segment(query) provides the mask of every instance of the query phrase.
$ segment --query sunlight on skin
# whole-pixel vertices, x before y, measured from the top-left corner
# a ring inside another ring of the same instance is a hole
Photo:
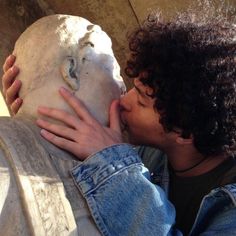
[[[1,91],[0,94],[0,116],[10,116],[10,114],[6,105],[3,97]]]

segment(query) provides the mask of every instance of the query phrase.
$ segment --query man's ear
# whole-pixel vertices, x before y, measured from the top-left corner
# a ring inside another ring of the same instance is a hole
[[[176,137],[176,143],[181,144],[179,145],[183,145],[192,144],[193,142],[193,137],[191,134],[189,138],[184,138],[179,135]]]
[[[78,69],[77,60],[73,57],[69,56],[67,57],[66,57],[61,66],[60,69],[62,76],[67,84],[68,84],[70,88],[74,90],[78,90],[79,88],[79,80]]]

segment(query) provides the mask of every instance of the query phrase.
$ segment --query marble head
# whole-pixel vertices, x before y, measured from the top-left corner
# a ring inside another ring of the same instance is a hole
[[[100,26],[93,24],[87,20],[78,16],[62,15],[51,15],[42,18],[34,23],[20,36],[15,45],[13,53],[16,57],[16,65],[21,69],[18,77],[22,82],[22,87],[19,95],[24,102],[17,115],[21,115],[29,116],[33,118],[37,117],[37,107],[41,105],[63,109],[69,112],[73,112],[60,96],[57,90],[62,86],[66,87],[74,93],[78,98],[82,99],[85,104],[98,121],[105,125],[108,123],[108,112],[112,100],[119,98],[122,93],[125,92],[125,86],[120,74],[120,68],[113,54],[111,41],[108,35],[102,30]]]

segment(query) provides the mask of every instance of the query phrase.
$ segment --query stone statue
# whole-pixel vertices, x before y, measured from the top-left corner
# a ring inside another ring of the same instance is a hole
[[[12,118],[6,117],[0,118],[0,229],[0,235],[90,235],[100,235],[98,230],[91,216],[86,203],[78,188],[73,182],[69,171],[80,162],[72,155],[49,143],[40,136],[39,129],[34,122],[37,116],[36,108],[40,105],[61,108],[69,112],[73,112],[66,104],[60,96],[58,92],[59,87],[63,86],[69,89],[86,104],[90,111],[102,124],[106,125],[108,121],[108,112],[111,101],[117,98],[126,90],[120,74],[120,68],[113,54],[110,39],[99,27],[80,17],[64,15],[51,15],[38,20],[25,31],[16,42],[13,54],[16,55],[16,64],[20,69],[19,79],[23,82],[20,94],[24,102],[16,116]]]

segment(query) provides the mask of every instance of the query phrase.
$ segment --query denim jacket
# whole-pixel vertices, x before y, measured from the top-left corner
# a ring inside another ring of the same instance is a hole
[[[92,155],[82,163],[73,168],[72,172],[72,176],[77,186],[85,198],[87,202],[92,215],[101,233],[106,236],[111,236],[122,235],[120,236],[133,235],[137,236],[152,235],[182,235],[182,233],[174,228],[175,218],[175,210],[172,204],[168,200],[168,172],[166,166],[166,158],[159,152],[158,165],[152,165],[151,174],[144,165],[137,151],[131,146],[127,144],[119,144],[104,149],[99,152]],[[196,235],[236,235],[236,184],[231,184],[212,190],[203,200],[190,234],[191,236]],[[151,180],[156,183],[158,184],[153,184]],[[142,154],[142,150],[138,152]]]

